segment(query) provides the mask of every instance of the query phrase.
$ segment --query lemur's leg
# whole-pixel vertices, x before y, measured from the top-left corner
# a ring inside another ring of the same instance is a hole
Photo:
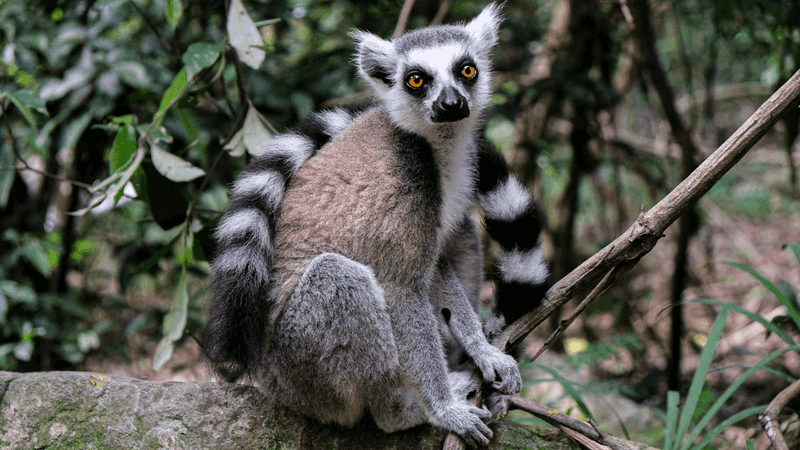
[[[429,296],[429,285],[421,286],[415,280],[382,281],[392,325],[403,382],[411,388],[413,396],[430,423],[455,432],[469,440],[487,445],[493,433],[481,420],[492,416],[487,410],[476,407],[465,400],[454,396],[449,381],[447,368],[437,323]],[[394,411],[397,405],[397,398],[386,400],[377,395],[370,398],[370,409],[379,426],[388,431],[396,429],[394,416],[401,415]],[[403,396],[408,394],[401,389]]]
[[[369,398],[389,396],[398,389],[400,369],[391,323],[382,292],[370,268],[337,254],[325,253],[314,258],[309,264],[282,313],[276,320],[270,353],[281,357],[269,358],[277,395],[293,407],[324,422],[335,422],[347,426],[355,424],[367,409]],[[414,425],[422,422],[425,417],[416,417]]]

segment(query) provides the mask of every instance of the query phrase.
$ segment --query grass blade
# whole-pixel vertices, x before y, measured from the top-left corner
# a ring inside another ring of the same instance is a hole
[[[707,374],[713,359],[716,348],[722,334],[728,314],[728,310],[723,309],[715,320],[708,334],[707,341],[701,353],[700,360],[688,392],[686,402],[681,411],[681,415],[676,438],[676,447],[682,441],[689,428],[692,417],[699,400],[705,380]],[[685,449],[691,442],[690,438],[681,449]]]
[[[767,405],[759,405],[761,406],[752,407],[738,412],[725,420],[711,430],[696,444],[691,447],[693,449],[704,449],[716,437],[724,431],[728,427],[752,415],[754,415],[764,410]]]
[[[749,274],[755,278],[776,296],[781,303],[786,307],[789,315],[798,327],[800,328],[800,315],[791,303],[791,302],[777,286],[769,280],[753,269],[743,264],[731,262],[724,262],[722,263],[739,269]]]
[[[675,446],[674,442],[678,419],[679,409],[678,407],[680,399],[680,394],[675,391],[669,391],[667,394],[667,412],[665,428],[665,439],[663,449],[666,450],[672,450]]]
[[[574,383],[566,379],[555,370],[549,367],[534,362],[535,366],[548,373],[552,376],[554,381],[558,382],[563,388],[566,394],[571,397],[576,404],[582,414],[588,419],[596,421],[582,399],[580,394],[573,386]]]
[[[784,250],[787,247],[791,249],[795,255],[796,258],[798,262],[798,265],[800,265],[800,245],[794,244],[788,244],[783,247]]]
[[[693,430],[684,448],[686,448],[710,421],[713,417],[725,403],[748,378],[754,373],[759,370],[775,358],[780,355],[789,351],[796,351],[800,350],[800,346],[794,345],[776,351],[765,357],[741,374],[723,393],[715,402],[704,415]]]
[[[789,345],[795,345],[796,343],[789,334],[757,313],[753,313],[738,305],[728,303],[712,299],[698,299],[693,301],[693,302],[710,304],[724,309],[728,309],[744,315],[753,321],[761,324],[769,331],[777,335]]]

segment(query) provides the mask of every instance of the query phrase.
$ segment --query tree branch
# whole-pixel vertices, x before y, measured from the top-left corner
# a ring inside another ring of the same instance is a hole
[[[758,414],[758,418],[766,434],[772,443],[775,450],[790,450],[780,430],[780,424],[777,419],[778,414],[784,409],[789,402],[800,396],[800,380],[793,383],[780,392],[770,403],[764,411]]]
[[[666,229],[691,207],[761,139],[790,108],[796,108],[800,97],[800,71],[798,71],[777,91],[732,135],[682,182],[650,210],[642,213],[633,225],[615,240],[553,285],[547,292],[541,306],[529,312],[507,327],[492,343],[496,347],[507,351],[519,345],[528,334],[554,311],[575,296],[589,291],[600,279],[613,270],[609,285],[627,275],[637,262],[654,247]],[[446,450],[465,449],[464,442],[456,435],[450,432],[445,443]],[[480,402],[482,396],[475,396]]]
[[[573,296],[582,294],[590,289],[613,268],[631,262],[637,261],[652,249],[668,227],[692,206],[766,134],[789,108],[796,107],[800,97],[800,70],[777,91],[731,136],[683,181],[649,211],[642,213],[633,225],[619,237],[555,284],[548,290],[541,306],[528,313],[509,326],[492,344],[507,351],[517,345],[554,310],[569,301]],[[617,273],[618,279],[625,275],[626,269]]]
[[[620,439],[613,436],[600,430],[598,426],[593,422],[586,423],[561,413],[546,406],[520,396],[516,395],[509,398],[509,408],[519,409],[527,412],[555,426],[573,431],[613,450],[657,450],[642,443]]]
[[[415,0],[405,0],[405,1],[401,10],[397,25],[393,33],[393,38],[397,38],[405,31],[412,7],[413,7]]]

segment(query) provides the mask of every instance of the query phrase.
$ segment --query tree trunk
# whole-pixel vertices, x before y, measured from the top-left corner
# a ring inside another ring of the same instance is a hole
[[[44,372],[27,374],[0,372],[0,447],[23,450],[44,448],[119,449],[126,450],[160,448],[193,449],[359,449],[402,449],[441,448],[445,436],[430,426],[420,426],[410,430],[388,434],[381,431],[369,419],[351,429],[320,424],[288,411],[263,396],[254,387],[212,382],[162,382],[138,380],[120,376],[73,372]],[[563,436],[556,437],[553,430],[539,427],[525,427],[505,421],[492,425],[495,435],[487,449],[523,448],[550,449],[578,448]]]

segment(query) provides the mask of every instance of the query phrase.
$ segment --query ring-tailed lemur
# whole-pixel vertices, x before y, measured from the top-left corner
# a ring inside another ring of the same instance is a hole
[[[440,26],[410,32],[389,43],[362,31],[354,34],[359,46],[357,60],[362,76],[377,90],[379,103],[362,111],[335,110],[317,114],[269,142],[266,152],[247,167],[234,186],[231,203],[218,228],[220,247],[214,262],[214,299],[205,337],[205,350],[216,372],[233,381],[247,374],[283,403],[323,421],[351,425],[368,410],[382,429],[393,431],[428,421],[485,444],[492,432],[480,421],[487,413],[452,395],[442,343],[457,344],[501,393],[519,392],[520,382],[516,361],[487,344],[476,312],[481,276],[480,244],[466,207],[475,199],[484,214],[487,231],[505,251],[498,265],[498,309],[510,320],[531,308],[529,303],[515,309],[511,296],[522,293],[534,304],[541,296],[547,273],[537,245],[541,219],[529,194],[511,177],[502,157],[476,136],[480,115],[489,98],[489,52],[495,42],[500,18],[492,4],[466,26]],[[437,332],[437,322],[447,325]]]

